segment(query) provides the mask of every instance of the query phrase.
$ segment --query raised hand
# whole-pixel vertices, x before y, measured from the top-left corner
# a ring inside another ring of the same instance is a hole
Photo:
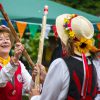
[[[14,52],[14,56],[12,56],[10,62],[12,65],[12,66],[16,67],[14,66],[18,66],[18,62],[19,58],[21,55],[24,49],[24,46],[19,42],[17,42],[15,46]]]
[[[19,42],[17,42],[15,46],[14,53],[15,60],[16,60],[17,62],[20,57],[24,49],[24,46]]]
[[[46,73],[45,67],[44,66],[40,64],[36,64],[34,68],[33,67],[32,77],[33,81],[35,81],[35,77],[38,73],[38,68],[40,71],[40,83],[43,84],[45,79]]]

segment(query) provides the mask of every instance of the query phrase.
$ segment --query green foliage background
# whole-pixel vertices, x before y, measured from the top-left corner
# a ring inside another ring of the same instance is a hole
[[[100,16],[100,0],[51,0],[65,5],[66,5],[76,9],[81,10],[94,15]]]
[[[25,48],[27,51],[33,62],[36,63],[37,59],[38,51],[39,44],[39,40],[40,32],[36,33],[35,33],[34,37],[32,37],[28,34],[30,33],[25,33],[22,39],[21,40],[22,44],[24,44]],[[21,57],[22,62],[24,62],[24,63],[28,70],[29,70],[29,65],[31,69],[31,67],[28,63],[28,60],[27,62],[24,56]]]

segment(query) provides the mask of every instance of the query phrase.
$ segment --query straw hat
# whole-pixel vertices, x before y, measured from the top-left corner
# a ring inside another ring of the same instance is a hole
[[[75,37],[79,39],[83,37],[87,39],[91,39],[93,37],[94,33],[94,29],[92,24],[89,20],[82,16],[78,16],[72,17],[72,14],[63,14],[59,16],[56,18],[56,26],[58,35],[64,44],[67,45],[67,41],[69,37],[68,36],[68,35],[65,30],[64,23],[65,25],[64,20],[64,19],[68,19],[70,22],[70,27],[68,26],[67,28],[72,30],[75,34]]]

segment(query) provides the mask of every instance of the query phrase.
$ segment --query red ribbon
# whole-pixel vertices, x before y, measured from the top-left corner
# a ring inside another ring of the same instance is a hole
[[[73,18],[77,17],[79,15],[76,15],[70,19],[68,24],[67,25],[70,29],[72,31],[71,23]]]
[[[84,65],[83,66],[85,67],[85,71],[86,75],[84,79],[86,79],[84,81],[83,92],[83,96],[81,97],[85,98],[86,96],[87,89],[89,78],[89,74],[88,63],[86,57],[84,53],[82,53],[83,60],[84,64],[83,62]]]

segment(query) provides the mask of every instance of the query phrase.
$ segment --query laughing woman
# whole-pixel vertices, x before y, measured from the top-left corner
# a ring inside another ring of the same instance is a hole
[[[9,28],[3,25],[1,26],[0,27],[0,100],[22,100],[22,89],[24,89],[28,91],[32,85],[33,84],[32,79],[32,78],[21,61],[19,61],[19,58],[22,53],[22,52],[24,49],[24,48],[21,43],[16,43],[15,49],[14,52],[14,56],[12,57],[9,56],[9,53],[13,44],[14,39],[11,35],[11,32]]]

